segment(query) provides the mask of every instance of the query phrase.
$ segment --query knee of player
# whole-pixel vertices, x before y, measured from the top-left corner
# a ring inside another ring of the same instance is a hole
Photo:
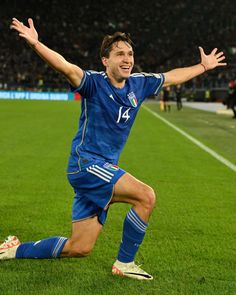
[[[93,247],[92,247],[89,245],[85,245],[74,243],[72,243],[69,251],[70,254],[68,255],[71,257],[86,257],[90,255],[92,251]]]
[[[92,251],[92,248],[85,246],[86,247],[82,247],[74,248],[72,251],[73,255],[71,256],[76,257],[86,257],[90,255]]]
[[[143,203],[146,208],[150,210],[151,210],[155,207],[156,201],[156,196],[155,192],[151,187],[147,186],[148,187],[145,187],[143,194]]]
[[[78,254],[79,257],[85,257],[89,256],[92,252],[92,248],[84,247],[86,248],[79,249]]]

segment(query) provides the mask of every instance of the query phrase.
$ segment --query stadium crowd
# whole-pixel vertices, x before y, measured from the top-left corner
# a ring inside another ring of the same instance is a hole
[[[37,0],[37,4],[32,0],[2,0],[1,4],[0,17],[1,17],[0,26],[1,37],[0,58],[1,69],[0,74],[0,89],[15,90],[47,90],[54,91],[68,90],[68,83],[40,60],[33,51],[28,50],[24,42],[17,42],[16,33],[11,31],[9,27],[12,16],[26,23],[28,17],[32,17],[39,34],[40,40],[49,47],[63,55],[68,60],[86,69],[102,70],[99,55],[99,46],[104,35],[118,31],[130,32],[135,44],[135,58],[136,62],[135,71],[156,72],[164,72],[172,68],[190,65],[199,62],[199,55],[198,46],[202,46],[207,52],[215,47],[222,49],[226,54],[228,65],[225,69],[218,69],[194,79],[186,84],[185,88],[222,88],[227,87],[228,81],[236,77],[236,55],[232,51],[236,43],[235,31],[236,23],[236,7],[228,0],[223,3],[218,0],[205,2],[204,0],[194,1],[190,0],[184,1],[165,0],[159,1],[152,0],[148,1],[137,0],[133,2],[122,0],[117,2],[106,0],[99,1],[83,0],[69,2],[56,0],[49,1]]]

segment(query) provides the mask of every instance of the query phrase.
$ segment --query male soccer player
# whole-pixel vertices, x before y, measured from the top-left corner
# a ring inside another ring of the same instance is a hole
[[[131,74],[134,63],[134,54],[131,40],[129,35],[118,32],[104,38],[101,48],[101,61],[105,68],[105,72],[85,71],[76,65],[69,63],[63,57],[40,42],[32,19],[28,19],[28,27],[13,17],[11,28],[17,31],[36,53],[55,70],[64,75],[74,89],[82,95],[82,109],[79,128],[72,142],[71,153],[68,166],[68,179],[75,192],[72,216],[72,234],[70,238],[58,237],[52,237],[34,242],[21,243],[16,236],[9,236],[0,247],[0,259],[25,258],[47,258],[88,256],[91,252],[106,220],[109,205],[113,203],[124,202],[131,204],[131,208],[127,214],[123,226],[123,234],[117,258],[112,268],[112,274],[139,279],[150,280],[154,278],[134,263],[134,258],[144,237],[148,224],[149,219],[155,204],[155,194],[153,189],[117,166],[119,156],[127,139],[137,113],[142,103],[146,97],[160,92],[162,86],[182,83],[213,68],[227,64],[222,62],[225,58],[223,52],[217,52],[216,48],[207,56],[200,47],[201,63],[190,67],[175,69],[169,72],[156,74],[137,73]]]

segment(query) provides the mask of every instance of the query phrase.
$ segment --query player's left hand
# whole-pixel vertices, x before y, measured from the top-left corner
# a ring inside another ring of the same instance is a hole
[[[218,49],[216,48],[214,48],[209,55],[206,55],[202,47],[199,47],[201,58],[201,64],[203,64],[206,70],[210,70],[220,66],[225,66],[228,64],[224,62],[221,61],[225,60],[225,57],[223,52],[222,51],[218,52],[217,53]]]

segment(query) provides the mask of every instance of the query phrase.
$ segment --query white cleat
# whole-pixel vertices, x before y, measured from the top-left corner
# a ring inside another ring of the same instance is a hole
[[[19,240],[16,236],[8,236],[4,242],[0,245],[0,260],[14,259],[16,256],[16,251],[19,245],[21,244]]]
[[[144,271],[137,265],[133,262],[127,263],[123,263],[116,260],[116,261],[113,265],[112,270],[112,274],[115,275],[123,276],[135,279],[142,280],[152,280],[153,278],[152,276]]]

